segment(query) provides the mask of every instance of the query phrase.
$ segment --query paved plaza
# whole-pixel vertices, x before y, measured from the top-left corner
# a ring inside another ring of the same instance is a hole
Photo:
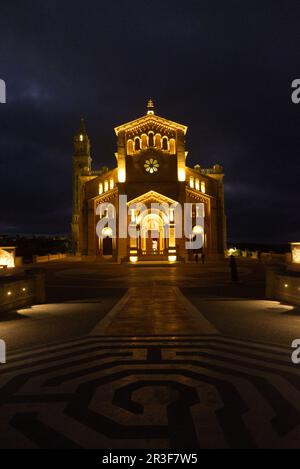
[[[202,265],[140,266],[83,263],[73,261],[45,265],[47,292],[47,303],[1,316],[0,337],[6,341],[8,349],[7,363],[0,368],[0,448],[211,448],[300,447],[300,368],[291,363],[291,340],[300,337],[300,311],[291,305],[265,300],[264,295],[264,267],[258,263],[244,262],[239,264],[240,283],[231,284],[227,263]]]

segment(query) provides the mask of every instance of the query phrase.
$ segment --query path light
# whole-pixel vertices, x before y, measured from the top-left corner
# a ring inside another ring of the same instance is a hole
[[[177,256],[173,255],[172,255],[168,256],[168,258],[169,262],[173,263],[176,262],[177,258]]]
[[[138,257],[136,256],[130,256],[130,262],[132,263],[136,263],[138,261]]]

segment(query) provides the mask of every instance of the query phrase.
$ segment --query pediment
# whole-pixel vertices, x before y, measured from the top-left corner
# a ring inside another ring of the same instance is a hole
[[[151,203],[156,203],[172,205],[176,205],[179,203],[178,202],[166,196],[155,191],[148,191],[148,192],[141,195],[127,202],[128,207],[129,206],[133,204],[144,203],[142,204]]]
[[[136,119],[132,121],[119,126],[115,128],[115,132],[117,136],[121,131],[130,132],[130,131],[134,134],[150,130],[157,130],[158,132],[167,131],[176,131],[181,130],[185,135],[187,131],[187,126],[183,125],[161,117],[153,114],[149,115],[146,115],[140,118]]]

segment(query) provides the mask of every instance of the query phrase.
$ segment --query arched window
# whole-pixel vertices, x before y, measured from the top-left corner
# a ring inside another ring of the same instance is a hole
[[[200,190],[200,182],[198,178],[196,179],[195,180],[195,188],[196,190]]]
[[[163,150],[168,150],[168,139],[167,137],[163,137],[162,142],[162,146]]]
[[[109,204],[108,206],[107,213],[107,217],[110,219],[114,219],[115,217],[115,208],[113,204]]]
[[[103,204],[105,205],[101,207],[100,218],[104,218],[113,219],[115,218],[115,208],[113,204],[109,203],[110,204]]]
[[[175,153],[176,155],[176,147],[175,138],[174,140],[173,138],[169,140],[170,150],[170,154],[174,155]]]
[[[146,134],[142,134],[141,139],[141,145],[142,149],[144,149],[148,147],[148,138]]]
[[[149,132],[148,136],[149,142],[149,147],[154,147],[154,134],[153,132]]]
[[[134,142],[134,149],[135,151],[139,151],[141,147],[140,139],[139,137],[135,137]]]
[[[161,136],[160,134],[156,134],[155,137],[155,147],[157,148],[161,148]]]
[[[132,140],[130,138],[127,142],[127,154],[131,155],[132,154],[133,154],[134,149],[134,145]]]

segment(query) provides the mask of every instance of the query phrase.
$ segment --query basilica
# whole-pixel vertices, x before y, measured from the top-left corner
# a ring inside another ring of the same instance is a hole
[[[198,164],[191,168],[186,163],[188,153],[185,148],[186,126],[156,115],[153,102],[149,100],[145,114],[134,120],[118,126],[114,129],[117,137],[116,164],[113,169],[93,170],[90,143],[83,119],[74,138],[72,238],[74,254],[96,260],[123,262],[188,262],[194,260],[197,253],[212,259],[223,256],[226,248],[226,220],[224,210],[224,202],[223,167],[217,164],[207,169]],[[181,236],[177,235],[176,224],[184,222],[174,216],[174,206],[203,206],[203,227],[196,226],[196,211],[191,210],[191,215],[194,233],[201,230],[203,242],[199,249],[187,249],[187,235],[181,229]],[[118,219],[121,217],[120,196],[126,196],[128,224],[138,228],[138,237],[120,236]],[[113,217],[116,222],[116,232],[108,227],[102,229],[104,236],[100,236],[96,229],[103,217]],[[158,209],[150,210],[153,204],[171,207],[167,213]],[[112,212],[99,210],[102,203],[115,208]],[[136,210],[140,203],[143,211]]]

